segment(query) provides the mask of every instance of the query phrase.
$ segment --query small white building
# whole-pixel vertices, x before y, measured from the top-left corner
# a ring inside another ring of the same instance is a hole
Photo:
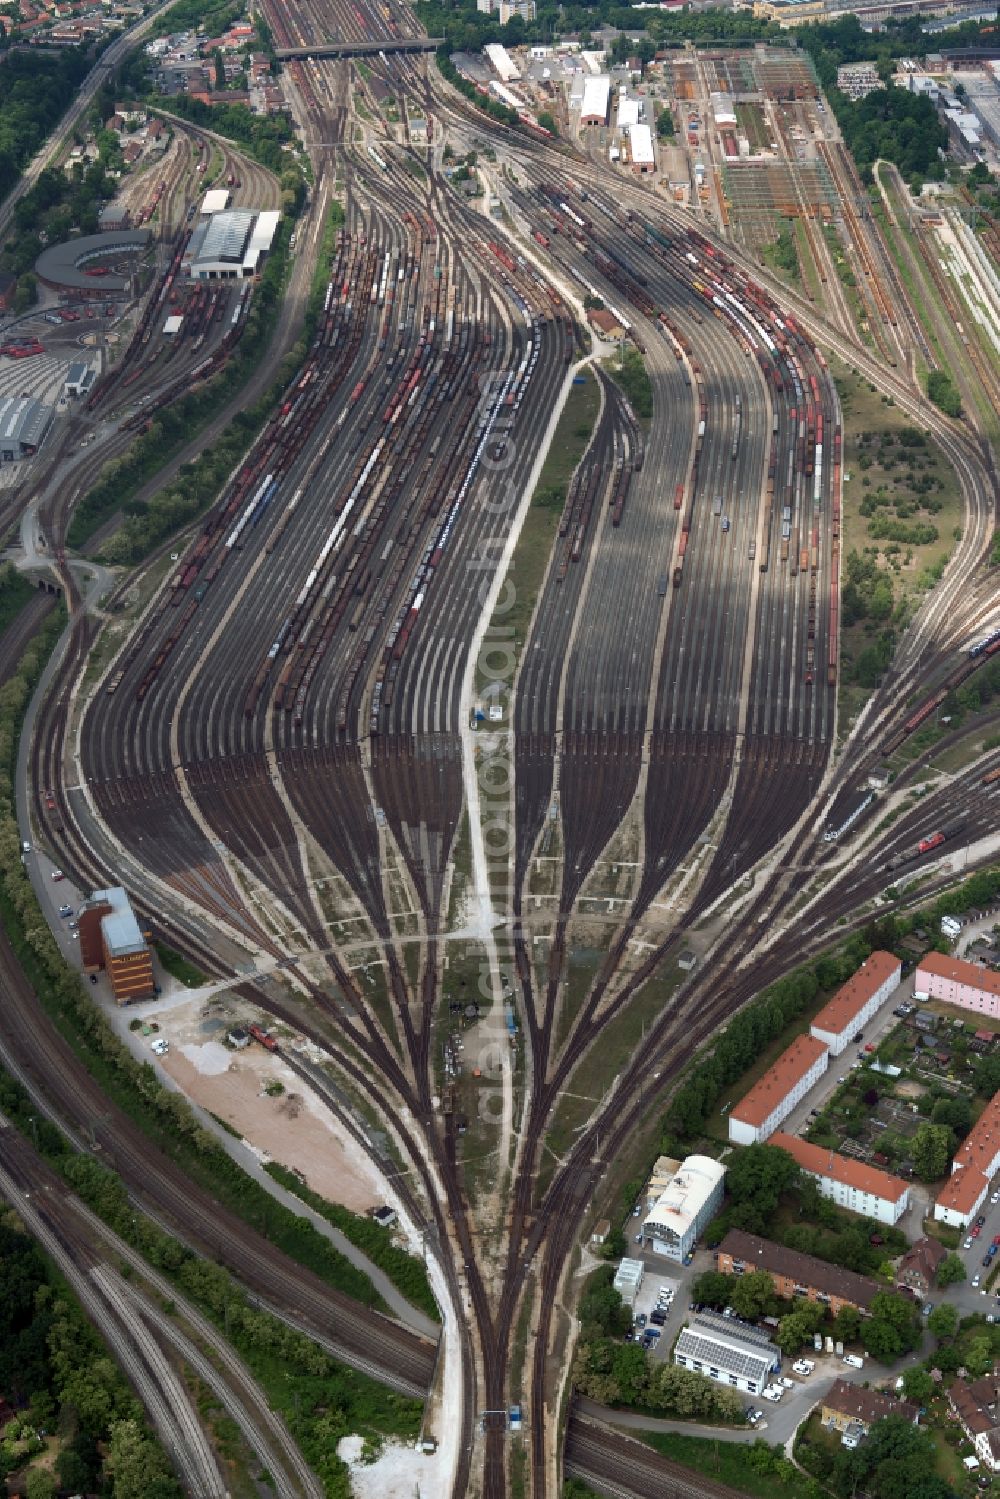
[[[780,1352],[767,1338],[740,1324],[738,1332],[729,1330],[722,1319],[702,1314],[680,1332],[674,1351],[674,1364],[749,1394],[760,1394],[769,1381],[769,1377],[780,1368]]]
[[[640,101],[637,99],[621,98],[618,107],[618,127],[624,131],[629,131],[640,121]]]
[[[693,1155],[686,1158],[666,1185],[642,1224],[643,1245],[680,1263],[691,1253],[700,1234],[720,1209],[723,1197],[725,1167],[711,1158],[703,1155]]]
[[[824,1043],[809,1035],[803,1035],[796,1038],[748,1093],[732,1110],[729,1116],[729,1138],[733,1143],[744,1144],[765,1142],[826,1070],[829,1063],[829,1049]]]
[[[206,216],[225,211],[229,205],[231,195],[227,188],[215,188],[207,191],[204,196],[200,211],[201,215]]]
[[[832,1056],[839,1056],[854,1036],[877,1011],[900,982],[902,967],[900,960],[891,953],[879,950],[872,953],[866,961],[817,1014],[810,1028],[810,1034],[827,1045]]]
[[[633,1307],[644,1276],[644,1266],[642,1261],[627,1257],[622,1259],[616,1272],[613,1284],[625,1304]]]

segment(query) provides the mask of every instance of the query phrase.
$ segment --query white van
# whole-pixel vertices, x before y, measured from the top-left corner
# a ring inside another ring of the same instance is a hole
[[[853,1368],[860,1369],[864,1369],[864,1359],[858,1355],[847,1353],[843,1355],[843,1362]]]

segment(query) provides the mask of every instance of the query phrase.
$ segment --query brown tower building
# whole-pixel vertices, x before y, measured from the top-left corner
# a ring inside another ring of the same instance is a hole
[[[119,1004],[153,996],[156,989],[147,934],[142,931],[132,909],[126,893],[120,886],[95,892],[81,909],[79,916],[79,932],[81,955],[85,971],[106,970],[111,981],[113,995]]]

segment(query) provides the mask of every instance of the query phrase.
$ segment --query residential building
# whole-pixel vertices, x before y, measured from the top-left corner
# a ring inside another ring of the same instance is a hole
[[[872,953],[866,961],[817,1014],[810,1027],[810,1034],[827,1045],[832,1056],[839,1056],[890,995],[900,981],[902,969],[901,961],[889,952],[879,950]]]
[[[821,1418],[825,1426],[843,1432],[854,1426],[859,1426],[865,1435],[875,1422],[890,1416],[902,1415],[915,1424],[919,1416],[919,1408],[908,1402],[896,1399],[879,1391],[838,1379],[822,1399]]]
[[[527,23],[535,22],[536,16],[536,0],[499,0],[498,11],[498,17],[500,24],[505,25],[515,17],[519,17]]]
[[[1000,1391],[998,1387],[998,1374],[994,1372],[973,1382],[957,1378],[948,1390],[948,1401],[965,1434],[973,1444],[978,1460],[991,1472],[1000,1471]]]
[[[928,994],[931,998],[952,1004],[964,1009],[996,1018],[1000,1015],[1000,974],[976,964],[936,952],[929,952],[919,962],[914,978],[914,991]]]
[[[939,1240],[924,1236],[911,1245],[903,1256],[896,1271],[896,1284],[901,1288],[908,1288],[921,1300],[925,1299],[934,1285],[939,1267],[947,1252]]]
[[[717,1161],[702,1155],[692,1155],[685,1159],[643,1222],[642,1233],[644,1245],[681,1263],[693,1250],[696,1242],[706,1225],[716,1216],[722,1204],[725,1167]]]
[[[877,1281],[735,1228],[727,1233],[716,1254],[716,1268],[722,1273],[740,1275],[756,1270],[765,1270],[771,1277],[777,1295],[784,1299],[801,1297],[828,1307],[834,1315],[844,1306],[851,1306],[862,1312],[868,1312],[873,1296],[883,1288]]]
[[[152,997],[156,992],[148,934],[143,932],[135,916],[126,892],[120,887],[112,887],[106,890],[94,892],[81,909],[79,917],[79,940],[83,967],[86,973],[104,969],[109,977],[114,998],[119,1005],[135,999]]]
[[[720,1318],[702,1314],[682,1330],[674,1347],[674,1361],[677,1365],[749,1394],[760,1394],[768,1383],[770,1378],[780,1367],[780,1352],[764,1335],[739,1323],[731,1324]]]
[[[748,1144],[766,1141],[826,1070],[829,1062],[829,1051],[826,1045],[808,1034],[796,1038],[738,1104],[731,1111],[729,1117],[729,1139],[735,1143]]]
[[[952,1174],[939,1192],[934,1207],[934,1219],[959,1227],[965,1227],[976,1214],[989,1191],[992,1178],[1000,1166],[1000,1093],[996,1093],[956,1152],[952,1162]]]
[[[773,1136],[771,1143],[780,1147],[793,1157],[801,1170],[816,1180],[821,1194],[843,1208],[885,1224],[895,1224],[908,1209],[910,1201],[910,1189],[905,1181],[886,1172],[788,1134],[780,1133]]]
[[[885,87],[874,63],[870,62],[843,64],[838,67],[837,80],[837,87],[852,100],[861,100],[871,93]]]

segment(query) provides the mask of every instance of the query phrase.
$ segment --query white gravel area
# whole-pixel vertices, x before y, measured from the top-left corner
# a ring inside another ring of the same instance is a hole
[[[356,1499],[447,1499],[447,1490],[436,1467],[438,1454],[425,1454],[417,1451],[414,1446],[388,1441],[377,1461],[366,1465],[359,1461],[363,1440],[360,1436],[349,1436],[341,1439],[337,1448],[338,1455],[349,1464],[352,1492]]]
[[[190,1044],[182,1045],[179,1049],[202,1076],[217,1076],[229,1071],[233,1060],[233,1053],[218,1042],[208,1042],[196,1045]]]

